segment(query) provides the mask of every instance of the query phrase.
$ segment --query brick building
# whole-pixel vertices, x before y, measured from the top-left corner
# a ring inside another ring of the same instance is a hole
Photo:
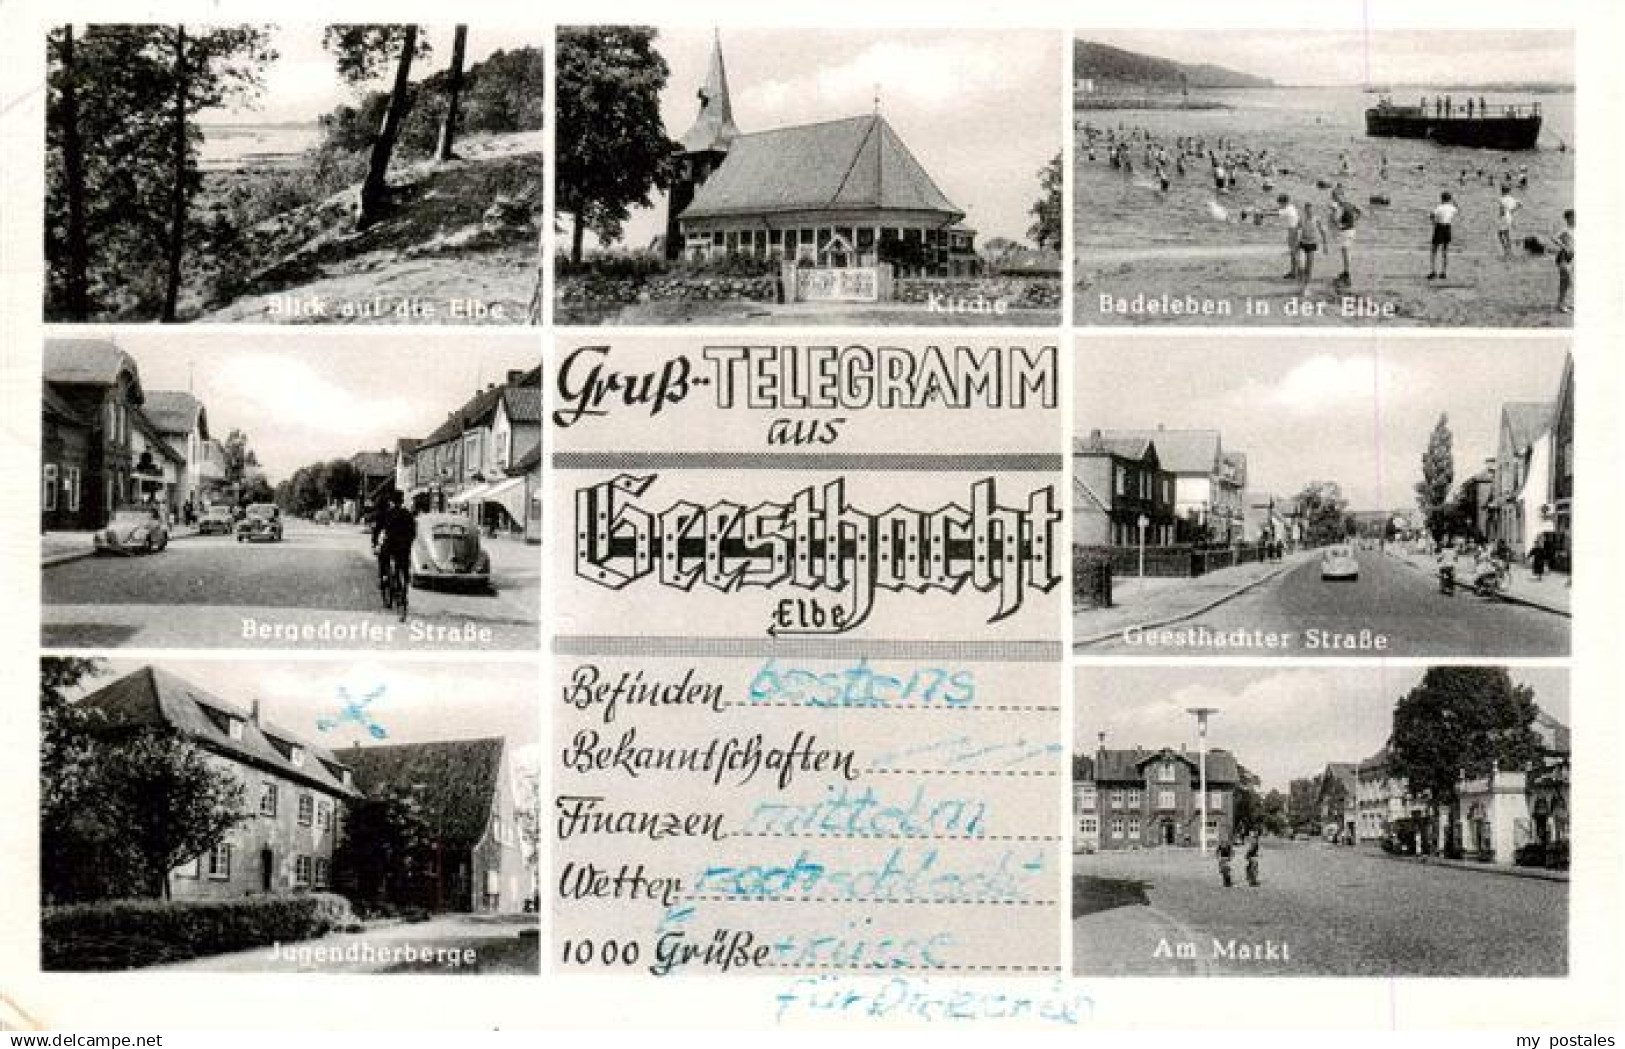
[[[1099,749],[1090,755],[1075,755],[1073,766],[1073,806],[1077,851],[1099,851],[1166,846],[1196,846],[1201,838],[1201,821],[1205,816],[1209,842],[1232,832],[1240,770],[1235,757],[1226,750],[1210,749],[1206,755],[1207,799],[1201,799],[1199,754],[1183,749],[1135,749]]]

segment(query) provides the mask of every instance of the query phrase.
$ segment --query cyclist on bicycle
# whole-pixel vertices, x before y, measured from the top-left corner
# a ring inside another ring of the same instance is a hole
[[[417,530],[415,514],[402,505],[402,493],[393,489],[386,496],[384,504],[376,513],[372,529],[372,543],[378,562],[380,592],[387,595],[391,571],[408,572],[411,553]]]

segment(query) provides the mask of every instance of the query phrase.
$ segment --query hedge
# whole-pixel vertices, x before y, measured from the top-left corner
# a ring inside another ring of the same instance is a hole
[[[48,971],[92,971],[130,969],[310,938],[356,925],[356,917],[345,897],[325,892],[284,896],[258,896],[221,900],[172,901],[154,900],[120,900],[46,908],[41,918],[42,968]]]

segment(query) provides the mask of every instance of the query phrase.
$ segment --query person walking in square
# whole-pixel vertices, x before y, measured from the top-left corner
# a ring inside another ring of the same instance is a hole
[[[1228,888],[1233,886],[1233,844],[1231,839],[1228,835],[1219,841],[1216,851],[1222,886]]]
[[[1259,887],[1260,883],[1259,874],[1260,852],[1261,848],[1260,832],[1255,828],[1249,836],[1245,855],[1247,884],[1251,887]]]

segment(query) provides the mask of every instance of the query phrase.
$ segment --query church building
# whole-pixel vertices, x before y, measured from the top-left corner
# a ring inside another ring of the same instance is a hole
[[[952,276],[976,273],[975,232],[963,225],[964,211],[951,203],[879,111],[824,122],[746,133],[735,122],[719,38],[714,45],[696,119],[680,140],[678,177],[669,191],[666,257],[698,260],[735,255],[798,260],[812,266],[844,268],[890,262],[899,276]]]

